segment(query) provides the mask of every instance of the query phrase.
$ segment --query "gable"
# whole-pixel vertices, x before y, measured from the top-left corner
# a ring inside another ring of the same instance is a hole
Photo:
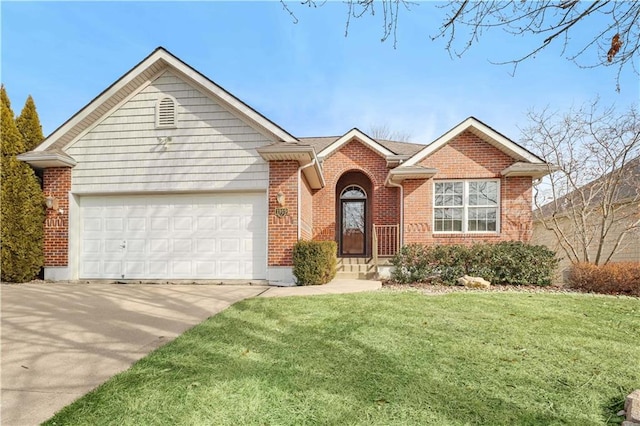
[[[514,142],[500,133],[473,117],[469,117],[420,151],[415,154],[399,167],[409,167],[420,163],[426,158],[441,148],[449,143],[464,132],[469,132],[501,151],[516,161],[540,165],[545,165],[544,161],[529,151]]]
[[[437,178],[491,178],[500,176],[501,171],[515,162],[513,158],[469,131],[465,131],[431,154],[419,163],[422,167],[438,169]]]
[[[354,139],[349,142],[323,160],[323,170],[326,180],[334,184],[337,180],[345,171],[352,170],[361,170],[367,174],[376,185],[380,184],[384,181],[387,171],[386,160],[375,151],[357,139]]]
[[[318,154],[318,156],[323,158],[331,155],[336,151],[340,149],[345,145],[356,139],[361,143],[377,153],[381,156],[384,157],[393,155],[394,153],[382,145],[377,141],[367,135],[358,129],[354,128],[321,150]]]
[[[273,142],[250,126],[218,102],[174,72],[166,70],[153,81],[105,117],[66,148],[66,152],[78,162],[73,171],[73,191],[77,193],[198,190],[235,189],[266,189],[268,182],[268,164],[261,158],[255,149]],[[156,127],[156,109],[158,101],[168,96],[176,100],[177,123],[175,128]]]
[[[157,47],[153,52],[101,93],[88,104],[63,124],[44,140],[34,151],[43,151],[53,149],[59,149],[70,143],[128,98],[159,73],[166,69],[171,69],[180,74],[228,109],[234,112],[253,127],[262,131],[275,141],[295,141],[296,139],[283,129],[194,69],[161,47]]]

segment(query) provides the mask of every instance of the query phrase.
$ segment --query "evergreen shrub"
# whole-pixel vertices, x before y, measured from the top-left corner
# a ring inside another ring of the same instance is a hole
[[[5,88],[2,86],[0,95],[1,121],[1,130],[0,146],[2,154],[1,165],[0,233],[1,247],[1,280],[11,282],[23,282],[31,280],[37,275],[44,263],[43,244],[44,232],[43,227],[45,212],[44,197],[36,176],[29,165],[18,160],[15,155],[25,152],[25,145],[23,137],[18,130]]]
[[[442,245],[428,246],[413,244],[404,246],[390,261],[394,267],[390,278],[397,283],[409,283],[429,281],[450,285],[457,284],[457,279],[465,275],[481,277],[495,284],[526,285],[546,286],[551,284],[553,275],[558,262],[554,252],[543,246],[530,245],[520,242],[501,242],[496,244],[478,243],[471,246],[457,245]]]
[[[297,285],[318,285],[325,284],[332,280],[336,275],[337,269],[337,244],[333,241],[307,241],[301,240],[293,247],[293,273],[297,280]]]

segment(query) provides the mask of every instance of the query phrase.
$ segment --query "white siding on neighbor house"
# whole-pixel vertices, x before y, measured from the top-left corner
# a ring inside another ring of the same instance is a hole
[[[80,194],[99,193],[130,193],[152,191],[170,192],[176,191],[257,190],[268,189],[268,165],[254,149],[274,142],[238,118],[212,99],[208,97],[170,71],[165,71],[148,86],[135,95],[65,150],[79,163],[72,171],[72,192]],[[175,129],[156,128],[156,107],[158,100],[166,95],[173,96],[177,102],[177,125]],[[164,144],[162,139],[168,137],[172,139]]]

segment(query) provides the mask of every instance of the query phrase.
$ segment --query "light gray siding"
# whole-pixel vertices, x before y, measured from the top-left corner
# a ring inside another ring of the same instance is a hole
[[[132,193],[150,191],[163,191],[263,190],[268,188],[268,165],[254,149],[273,142],[238,118],[222,106],[170,71],[165,71],[148,86],[127,101],[74,143],[65,151],[79,163],[73,170],[72,191],[76,193]],[[178,120],[176,129],[156,128],[156,103],[165,95],[172,95],[177,101]],[[169,142],[163,144],[163,138],[171,137]]]
[[[561,258],[558,269],[561,274],[570,268],[571,263],[552,230],[546,230],[543,224],[539,221],[534,221],[532,244],[537,244],[544,245],[552,250],[556,251],[558,257]],[[640,262],[640,230],[636,230],[628,233],[622,243],[611,258],[611,262]],[[620,220],[616,220],[613,224],[608,236],[603,245],[603,251],[605,258],[609,255],[613,249],[616,240],[620,234],[628,225],[628,221]],[[577,238],[569,220],[565,218],[559,221],[562,231],[572,239]],[[634,212],[637,212],[640,207],[637,203],[631,203],[619,212],[619,217],[625,217]],[[594,242],[589,248],[588,252],[591,259],[594,260],[597,252],[597,244]],[[594,215],[593,219],[595,222],[594,229],[598,229],[600,217]],[[581,246],[574,240],[573,245],[578,248]]]

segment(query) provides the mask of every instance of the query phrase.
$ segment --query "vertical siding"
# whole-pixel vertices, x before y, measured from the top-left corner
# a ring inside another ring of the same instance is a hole
[[[223,107],[171,72],[167,70],[149,85],[117,109],[66,150],[79,163],[73,170],[73,191],[77,193],[130,192],[155,191],[267,190],[268,185],[268,165],[254,149],[273,142],[246,124]],[[178,121],[176,129],[158,129],[155,125],[155,111],[157,100],[167,95],[173,96],[177,102]],[[171,137],[170,143],[163,144],[160,138]]]

